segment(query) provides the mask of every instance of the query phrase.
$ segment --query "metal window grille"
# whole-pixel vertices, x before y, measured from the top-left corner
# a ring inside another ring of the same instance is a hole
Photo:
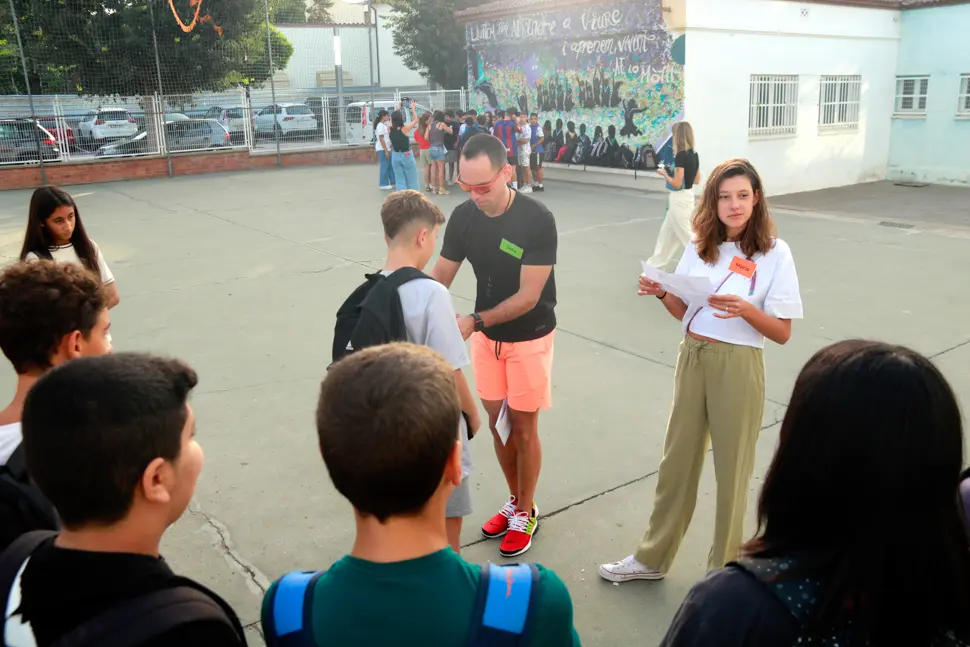
[[[796,134],[798,89],[798,75],[752,75],[750,82],[749,121],[749,135],[754,136]]]
[[[929,76],[919,77],[897,77],[896,90],[895,113],[900,114],[926,114],[929,80]]]
[[[957,112],[959,115],[970,116],[970,74],[961,75],[960,86],[960,91],[958,99],[958,105]]]
[[[850,130],[857,129],[859,125],[861,90],[861,76],[856,75],[842,76],[823,76],[821,80],[819,106],[819,126],[826,129],[843,129]]]

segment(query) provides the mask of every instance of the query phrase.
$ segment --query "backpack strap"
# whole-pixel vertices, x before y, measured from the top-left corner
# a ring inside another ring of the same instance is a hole
[[[5,465],[0,466],[0,475],[6,475],[16,481],[18,493],[24,496],[21,507],[22,510],[24,504],[32,507],[35,514],[38,518],[42,517],[48,525],[48,529],[54,529],[59,528],[58,518],[52,504],[48,501],[30,479],[25,462],[23,447],[21,442],[10,456]],[[4,581],[0,579],[0,585]]]
[[[403,267],[386,276],[384,280],[396,289],[411,281],[419,279],[431,279],[428,275],[414,267]]]
[[[55,536],[56,532],[44,530],[36,530],[22,535],[12,542],[0,556],[0,598],[3,602],[2,609],[6,609],[11,590],[24,563],[41,544]]]
[[[224,623],[238,633],[239,629],[229,617],[221,605],[204,592],[193,587],[181,585],[139,596],[109,610],[79,626],[52,643],[50,647],[89,647],[97,645],[110,645],[114,647],[137,647],[178,627],[190,623],[207,621]]]
[[[264,637],[267,647],[318,647],[313,632],[312,619],[313,599],[316,582],[326,571],[294,571],[283,576],[265,602],[270,610],[268,617],[268,626],[264,626]]]
[[[967,470],[963,475],[963,479],[960,485],[960,491],[966,525],[969,533],[970,531],[970,470]]]
[[[742,557],[730,564],[747,572],[761,583],[787,608],[790,613],[800,624],[804,624],[817,600],[821,585],[821,581],[811,578],[788,575],[794,566],[793,560],[782,557],[758,558]]]
[[[538,595],[539,583],[538,569],[532,564],[520,564],[498,565],[490,563],[482,567],[469,637],[468,647],[515,647],[526,644],[535,599]]]

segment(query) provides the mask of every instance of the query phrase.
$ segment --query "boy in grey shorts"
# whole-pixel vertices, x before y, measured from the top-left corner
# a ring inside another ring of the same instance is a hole
[[[468,442],[479,428],[480,419],[476,401],[461,370],[470,364],[466,346],[456,321],[456,316],[448,289],[434,280],[429,278],[410,281],[398,288],[409,342],[430,347],[441,355],[455,370],[455,382],[463,415],[456,433],[461,433],[463,482],[453,491],[446,504],[446,524],[449,542],[455,552],[460,552],[460,535],[463,517],[473,513],[469,477],[473,471]],[[404,267],[412,267],[423,270],[434,253],[438,230],[445,221],[445,215],[433,202],[417,191],[409,190],[394,193],[386,199],[382,207],[381,216],[389,251],[382,272],[386,275]]]

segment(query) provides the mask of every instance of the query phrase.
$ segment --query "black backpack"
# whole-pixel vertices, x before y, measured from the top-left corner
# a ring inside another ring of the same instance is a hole
[[[477,125],[466,126],[465,133],[461,137],[458,146],[459,151],[463,150],[464,147],[469,139],[474,136],[483,132]]]
[[[0,506],[5,525],[0,534],[3,538],[0,547],[0,552],[18,536],[27,532],[39,530],[59,530],[59,521],[52,505],[31,481],[28,475],[23,454],[23,448],[20,444],[10,457],[5,465],[0,466]]]
[[[418,269],[411,267],[404,267],[385,277],[382,273],[365,274],[366,281],[352,293],[338,310],[333,342],[332,359],[334,363],[353,352],[368,347],[396,341],[407,341],[407,333],[401,303],[397,288],[413,280],[430,278]]]
[[[244,629],[229,606],[206,588],[185,578],[179,578],[179,585],[129,599],[80,625],[51,644],[51,647],[137,647],[182,625],[203,621],[223,622],[235,631],[242,646],[246,644]],[[23,564],[41,545],[56,536],[55,532],[35,531],[21,536],[0,556],[0,600],[7,609],[12,587]]]

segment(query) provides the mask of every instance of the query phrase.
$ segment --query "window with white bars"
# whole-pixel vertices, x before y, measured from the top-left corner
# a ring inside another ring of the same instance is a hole
[[[929,79],[928,75],[918,77],[897,77],[895,110],[895,114],[917,114],[921,115],[926,113]]]
[[[857,129],[859,124],[861,89],[861,76],[856,75],[842,76],[822,76],[821,80],[819,106],[819,126],[824,129],[844,129],[848,130]]]
[[[970,74],[965,74],[961,76],[960,85],[960,90],[958,100],[957,114],[964,116],[970,116]]]
[[[795,134],[797,121],[798,75],[752,75],[750,81],[749,120],[749,136]]]

